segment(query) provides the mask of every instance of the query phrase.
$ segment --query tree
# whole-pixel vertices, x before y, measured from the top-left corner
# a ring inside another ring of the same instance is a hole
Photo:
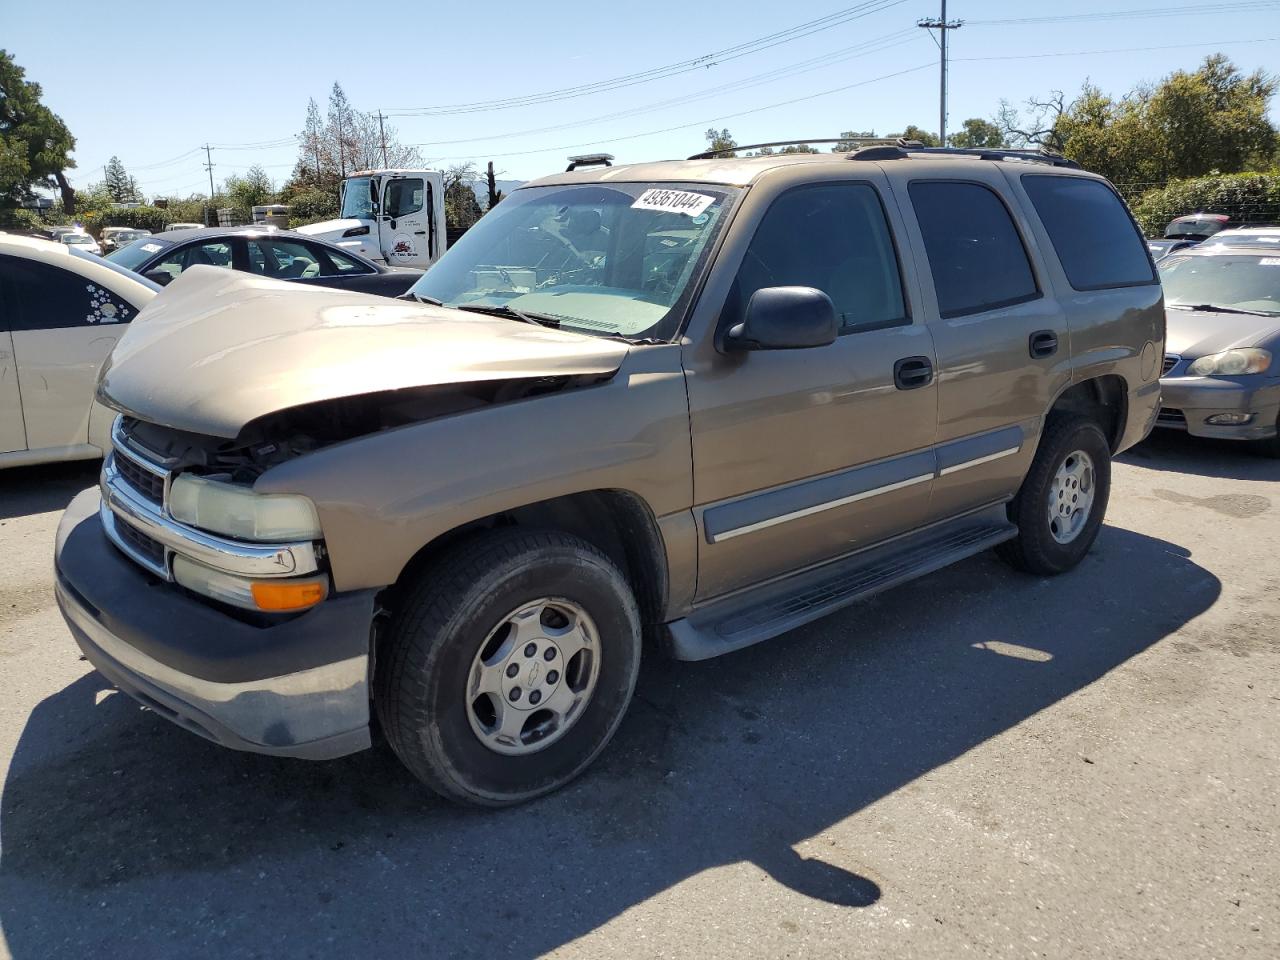
[[[454,164],[443,172],[446,223],[450,226],[463,229],[468,228],[478,221],[482,213],[472,185],[478,178],[475,166],[470,163]]]
[[[118,156],[112,156],[104,168],[104,184],[107,192],[113,201],[118,203],[137,202],[139,198],[139,193],[136,180],[128,174]]]
[[[263,168],[254,164],[243,176],[235,175],[229,176],[224,182],[224,189],[229,205],[233,208],[238,219],[246,221],[252,219],[252,207],[273,202],[275,195],[273,184]]]
[[[961,130],[949,136],[949,145],[962,149],[997,148],[1006,146],[1002,130],[996,123],[978,118],[964,120]]]
[[[300,136],[301,147],[298,164],[304,168],[307,161],[311,161],[311,172],[316,179],[320,178],[327,164],[321,164],[321,148],[326,138],[325,126],[318,106],[314,98],[309,98],[304,128]]]
[[[704,135],[708,144],[707,152],[713,152],[725,156],[736,156],[733,150],[738,145],[727,128],[718,131],[714,128],[709,128]]]
[[[847,153],[857,149],[861,146],[861,141],[877,139],[873,130],[864,132],[850,131],[841,131],[839,142],[831,148],[833,153]]]
[[[1244,75],[1222,54],[1208,56],[1195,72],[1175,71],[1155,86],[1143,85],[1116,99],[1088,81],[1069,104],[1062,92],[1054,92],[1048,99],[1028,101],[1029,118],[1024,121],[1016,109],[1003,102],[997,122],[1006,138],[1016,145],[1036,145],[1061,153],[1116,182],[1135,186],[1161,184],[1170,179],[1236,172],[1269,165],[1277,150],[1277,131],[1266,116],[1269,102],[1277,90],[1277,80],[1259,70]]]
[[[816,154],[820,152],[817,149],[806,143],[788,145],[778,150],[771,147],[761,147],[756,151],[747,153],[746,156],[763,156],[801,154]]]
[[[327,120],[327,136],[336,151],[340,176],[345,178],[351,159],[355,122],[354,111],[340,85],[335,81],[330,93]]]
[[[924,130],[914,125],[908,125],[901,133],[888,135],[892,138],[899,138],[910,141],[917,141],[926,147],[935,147],[939,146],[939,140],[937,135]]]
[[[75,213],[75,193],[65,174],[76,165],[68,156],[75,146],[75,141],[63,121],[41,102],[41,87],[36,83],[25,80],[25,72],[4,49],[0,49],[0,210],[11,210],[32,199],[34,187],[56,184],[61,194],[62,202],[68,214]]]

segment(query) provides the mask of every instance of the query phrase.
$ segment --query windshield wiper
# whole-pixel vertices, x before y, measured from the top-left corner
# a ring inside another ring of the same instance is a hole
[[[1274,316],[1277,314],[1273,312],[1251,310],[1207,303],[1199,304],[1186,304],[1178,303],[1169,305],[1176,308],[1200,312],[1216,312],[1262,316]]]
[[[443,306],[443,302],[438,299],[417,294],[411,290],[396,297],[396,299],[412,300],[416,302],[422,303],[434,306]]]
[[[514,319],[526,323],[546,327],[557,328],[561,325],[559,319],[548,315],[528,313],[506,304],[483,305],[477,304],[456,305],[455,309]]]

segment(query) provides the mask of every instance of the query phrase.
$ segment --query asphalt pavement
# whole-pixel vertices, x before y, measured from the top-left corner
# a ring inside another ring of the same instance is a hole
[[[1079,570],[1051,580],[1016,574],[991,556],[978,557],[753,649],[699,664],[647,659],[633,707],[614,742],[582,780],[547,799],[501,813],[456,810],[416,785],[385,748],[322,764],[238,754],[208,744],[119,696],[82,661],[52,601],[51,544],[61,506],[97,476],[92,464],[0,471],[0,958],[119,957],[573,957],[578,958],[923,957],[1277,958],[1280,946],[1280,465],[1229,444],[1160,436],[1120,458],[1105,530]]]

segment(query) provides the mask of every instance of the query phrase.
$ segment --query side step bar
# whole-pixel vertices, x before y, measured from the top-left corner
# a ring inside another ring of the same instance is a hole
[[[687,617],[668,624],[667,647],[670,655],[679,660],[702,660],[747,647],[820,618],[870,596],[976,554],[1016,536],[1017,528],[1008,521],[1003,503],[979,511],[800,572],[758,588],[747,590],[696,609]]]

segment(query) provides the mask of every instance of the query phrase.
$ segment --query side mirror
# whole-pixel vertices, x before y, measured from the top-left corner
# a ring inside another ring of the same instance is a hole
[[[169,271],[162,269],[155,269],[143,273],[146,278],[162,286],[164,286],[171,282],[173,276]]]
[[[780,286],[759,289],[751,297],[746,309],[745,319],[727,332],[724,346],[731,350],[756,350],[799,349],[829,345],[837,338],[838,320],[832,300],[817,288],[797,286]]]

